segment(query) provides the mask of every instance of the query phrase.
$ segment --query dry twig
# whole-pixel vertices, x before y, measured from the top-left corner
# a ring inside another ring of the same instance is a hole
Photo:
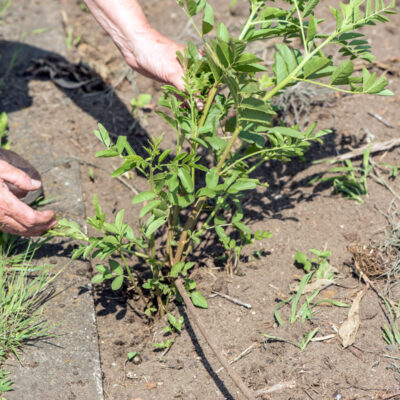
[[[251,309],[252,307],[250,304],[246,303],[243,302],[237,299],[231,297],[223,293],[212,291],[215,295],[219,296],[226,299],[231,302],[240,306],[242,306],[248,309]]]
[[[348,159],[356,158],[363,155],[363,152],[369,148],[371,154],[388,150],[392,149],[394,147],[400,146],[400,138],[395,138],[387,141],[369,144],[366,145],[349,152],[339,155],[335,157],[330,157],[322,159],[317,161],[318,163],[327,162],[331,164]]]
[[[230,365],[238,361],[250,353],[254,347],[258,346],[258,343],[254,343],[249,347],[247,348],[243,351],[236,357],[234,359],[229,361],[229,363]],[[216,371],[217,374],[221,372],[223,369],[223,367],[222,367]]]

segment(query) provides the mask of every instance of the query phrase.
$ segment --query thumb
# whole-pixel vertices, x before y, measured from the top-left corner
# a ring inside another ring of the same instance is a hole
[[[41,182],[37,180],[30,178],[26,173],[19,169],[4,161],[0,161],[0,178],[4,181],[10,183],[19,188],[23,190],[30,191],[39,189],[41,186]]]

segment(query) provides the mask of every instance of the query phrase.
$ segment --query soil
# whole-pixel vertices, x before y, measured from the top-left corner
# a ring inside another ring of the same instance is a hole
[[[272,399],[400,399],[400,351],[394,346],[388,346],[383,340],[381,328],[386,319],[380,300],[371,288],[361,300],[360,313],[361,324],[354,345],[344,349],[336,331],[347,317],[348,309],[329,306],[317,307],[311,322],[289,324],[289,308],[281,309],[284,326],[278,327],[273,316],[277,301],[289,297],[290,287],[303,273],[294,264],[294,252],[315,249],[332,251],[331,263],[339,272],[336,284],[321,294],[350,304],[365,285],[353,274],[350,244],[361,245],[384,240],[388,222],[385,213],[395,217],[393,205],[399,200],[392,192],[372,179],[368,183],[368,194],[361,205],[335,194],[329,185],[308,185],[309,180],[325,169],[325,164],[314,165],[313,161],[343,153],[370,141],[381,142],[397,137],[399,129],[400,84],[399,73],[400,15],[393,15],[390,23],[368,28],[374,54],[385,65],[374,69],[387,74],[394,97],[338,96],[322,92],[310,108],[310,121],[317,120],[319,129],[333,129],[322,145],[312,147],[304,162],[295,161],[284,165],[276,162],[267,164],[255,175],[269,183],[269,187],[250,196],[246,206],[246,217],[253,231],[266,229],[274,235],[248,247],[234,275],[230,276],[211,255],[202,258],[193,275],[209,303],[209,309],[198,311],[210,333],[228,359],[233,359],[250,347],[249,352],[232,365],[250,388],[257,390],[287,381],[295,381],[295,386],[269,394]],[[49,56],[48,49],[34,49],[25,43],[26,56],[12,71],[3,89],[3,107],[10,115],[10,130],[19,128],[13,125],[12,111],[33,105],[43,113],[43,126],[35,126],[39,134],[62,143],[65,152],[57,157],[77,157],[81,162],[81,174],[87,215],[93,215],[93,194],[98,193],[101,206],[110,220],[122,208],[126,210],[126,220],[134,222],[138,209],[131,204],[133,190],[146,190],[146,180],[136,175],[126,181],[131,188],[110,177],[112,170],[118,166],[118,160],[94,158],[95,152],[104,149],[92,133],[99,120],[114,136],[127,135],[138,151],[150,136],[165,132],[164,147],[172,146],[175,141],[167,126],[153,111],[139,113],[134,119],[130,109],[130,100],[143,92],[153,95],[150,110],[154,109],[161,93],[159,84],[129,71],[115,47],[89,14],[84,12],[77,1],[64,1],[60,3],[66,31],[72,27],[74,37],[80,36],[80,42],[67,51],[58,49],[71,69],[81,60],[98,73],[98,86],[75,89],[56,89],[47,76],[24,75],[32,60]],[[97,320],[105,396],[107,400],[160,399],[243,399],[220,366],[195,326],[191,325],[183,308],[173,306],[172,314],[185,316],[184,329],[166,355],[154,350],[153,343],[168,339],[162,331],[166,320],[149,321],[140,311],[140,304],[133,299],[106,287],[97,287],[95,293]],[[174,0],[146,0],[144,9],[152,25],[169,37],[181,43],[198,40]],[[247,2],[243,0],[228,12],[229,0],[213,0],[217,18],[224,21],[233,32],[237,31],[247,14]],[[16,45],[10,40],[18,35],[8,25],[28,12],[22,1],[14,0],[5,23],[5,33],[11,49]],[[329,339],[311,342],[302,352],[290,343],[266,340],[264,333],[298,342],[304,335],[318,327],[317,337]],[[394,149],[373,156],[375,161],[399,165],[399,150]],[[215,290],[252,305],[247,309],[212,294]],[[268,59],[272,43],[253,50]],[[390,180],[384,175],[394,193],[400,193],[399,179]],[[127,352],[140,351],[137,362],[127,362]],[[322,15],[328,18],[328,1],[321,1]],[[385,125],[368,113],[377,113],[393,127]],[[395,289],[391,295],[396,303],[399,299]],[[253,257],[253,251],[260,251],[261,258]],[[94,181],[88,171],[91,166],[94,171]],[[28,84],[30,100],[25,102]],[[377,281],[378,287],[384,288],[384,281]],[[17,152],[18,143],[11,143]]]

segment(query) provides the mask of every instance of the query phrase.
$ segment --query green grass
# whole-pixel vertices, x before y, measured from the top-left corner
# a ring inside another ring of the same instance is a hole
[[[8,376],[8,372],[4,368],[4,361],[12,354],[18,358],[18,353],[21,347],[28,342],[51,336],[49,331],[52,326],[42,318],[43,304],[47,297],[48,293],[47,289],[49,284],[55,277],[45,265],[35,266],[32,261],[33,256],[40,244],[28,242],[22,250],[18,239],[0,232],[0,393],[12,390],[12,383]]]

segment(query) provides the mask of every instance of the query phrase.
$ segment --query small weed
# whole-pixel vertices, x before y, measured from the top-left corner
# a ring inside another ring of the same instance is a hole
[[[7,138],[8,128],[8,117],[6,113],[4,112],[3,111],[0,115],[0,147],[5,149],[9,149],[10,148],[10,144]]]
[[[46,296],[46,289],[53,279],[45,266],[33,266],[31,262],[36,246],[28,246],[23,252],[17,255],[10,254],[16,242],[14,238],[2,236],[3,243],[0,247],[0,369],[0,392],[11,390],[11,381],[5,377],[9,374],[2,369],[2,364],[8,355],[13,354],[18,358],[18,350],[24,343],[50,336],[49,332],[51,325],[42,320],[42,303]]]
[[[80,2],[79,3],[80,7],[85,13],[89,13],[90,12],[89,9],[86,4],[82,1]]]
[[[94,182],[95,180],[94,171],[92,167],[89,167],[88,172],[89,178],[91,182]]]
[[[370,157],[370,150],[364,150],[362,165],[356,168],[350,160],[345,160],[341,166],[331,168],[323,174],[318,176],[310,181],[310,184],[317,182],[332,182],[335,192],[343,194],[344,196],[353,200],[360,204],[365,203],[361,196],[368,195],[367,179],[374,167]],[[332,176],[324,177],[322,176],[326,174],[333,174]]]
[[[142,124],[146,122],[145,121],[147,117],[145,111],[149,111],[148,107],[153,97],[149,94],[141,94],[136,98],[136,97],[132,98],[131,102],[132,112],[132,116]]]
[[[384,323],[381,329],[382,329],[383,337],[385,341],[388,345],[397,346],[395,347],[400,348],[400,320],[399,322],[400,302],[397,306],[397,309],[394,309],[391,304],[387,301],[385,301],[385,306],[388,313],[389,314],[388,319],[388,324]]]
[[[127,360],[130,361],[134,360],[134,358],[140,355],[140,352],[136,351],[132,352],[127,353]]]
[[[81,35],[74,36],[74,30],[72,27],[68,27],[68,28],[66,32],[65,43],[68,50],[70,50],[78,46],[78,45],[81,41],[82,37]]]
[[[312,320],[312,311],[315,306],[324,303],[328,303],[340,307],[349,307],[349,305],[332,299],[323,299],[315,300],[321,291],[333,283],[336,271],[329,263],[330,251],[319,251],[311,248],[310,252],[316,256],[309,259],[305,253],[297,251],[295,257],[295,262],[304,269],[306,273],[301,280],[298,286],[294,289],[294,293],[289,298],[278,303],[275,308],[274,313],[276,321],[280,326],[283,325],[283,321],[279,313],[279,309],[286,304],[291,304],[291,310],[289,322],[293,323],[299,319],[304,323],[307,319]],[[310,291],[311,295],[307,295]],[[304,298],[303,302],[300,301]]]
[[[304,351],[310,342],[316,334],[318,332],[319,328],[318,327],[311,331],[309,332],[303,336],[299,342],[296,342],[286,339],[280,337],[263,334],[267,339],[267,340],[285,342],[291,344],[296,347],[300,349],[302,351]]]

